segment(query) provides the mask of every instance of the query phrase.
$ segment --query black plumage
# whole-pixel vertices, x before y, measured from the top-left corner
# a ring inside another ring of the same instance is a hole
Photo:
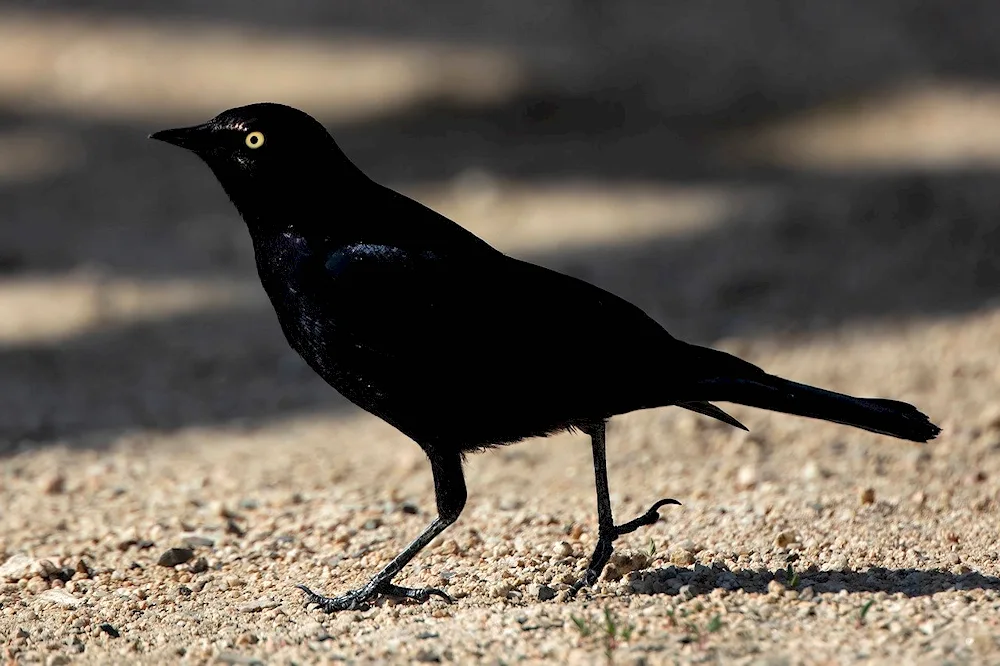
[[[440,214],[366,177],[344,154],[322,125],[305,113],[283,105],[264,103],[228,110],[201,126],[157,132],[152,137],[192,150],[208,164],[245,221],[252,239],[259,276],[289,343],[320,376],[352,402],[398,428],[423,448],[432,466],[439,516],[410,546],[360,590],[333,599],[305,591],[328,612],[354,607],[380,594],[425,600],[441,590],[400,588],[390,581],[416,553],[459,517],[467,498],[461,462],[467,452],[574,428],[591,435],[598,491],[599,543],[578,588],[594,582],[609,559],[615,537],[656,521],[659,507],[674,500],[660,500],[642,517],[620,526],[613,524],[607,486],[604,435],[608,418],[639,409],[675,405],[743,427],[710,401],[726,401],[841,423],[921,443],[935,437],[940,430],[912,405],[889,400],[856,398],[780,379],[732,355],[676,340],[638,307],[592,284],[507,256]]]

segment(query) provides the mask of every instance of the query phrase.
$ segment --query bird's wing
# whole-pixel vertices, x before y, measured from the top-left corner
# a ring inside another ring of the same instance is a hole
[[[663,328],[638,307],[611,293],[585,281],[523,261],[505,258],[502,283],[495,285],[500,294],[493,296],[502,309],[531,319],[534,325],[522,333],[525,344],[546,344],[557,357],[561,355],[558,349],[562,348],[574,354],[598,354],[602,362],[624,362],[669,344],[673,339]]]
[[[473,383],[475,377],[492,377],[500,389],[534,383],[539,390],[583,390],[585,384],[606,383],[620,384],[639,375],[676,340],[637,307],[612,294],[584,281],[497,253],[454,258],[390,246],[358,244],[330,253],[324,265],[330,286],[326,293],[331,308],[337,308],[340,330],[349,332],[358,345],[413,374],[433,373],[454,385]],[[627,387],[618,385],[618,392],[627,392]]]

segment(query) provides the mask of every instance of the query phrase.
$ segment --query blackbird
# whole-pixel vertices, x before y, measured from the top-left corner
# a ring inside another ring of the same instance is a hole
[[[208,164],[243,219],[252,240],[259,277],[289,344],[323,379],[353,403],[397,428],[423,448],[432,470],[438,516],[403,551],[360,589],[330,598],[299,585],[310,600],[328,612],[357,608],[380,596],[426,601],[434,595],[450,600],[439,588],[404,588],[391,581],[418,552],[459,518],[468,497],[462,468],[465,454],[565,430],[580,430],[591,439],[597,491],[598,541],[588,566],[573,591],[595,583],[608,561],[616,538],[657,521],[659,508],[677,500],[661,499],[640,517],[616,526],[610,509],[604,432],[608,418],[636,410],[673,405],[746,428],[711,402],[728,402],[834,422],[916,442],[932,440],[941,430],[911,404],[885,399],[853,397],[777,377],[731,354],[679,341],[635,305],[589,283],[506,255],[448,218],[370,179],[350,161],[321,123],[300,110],[276,103],[258,103],[225,111],[202,125],[156,132],[150,137],[190,150]]]

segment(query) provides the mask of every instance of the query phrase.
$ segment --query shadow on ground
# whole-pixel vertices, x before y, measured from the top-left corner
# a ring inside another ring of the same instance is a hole
[[[1000,591],[1000,578],[973,572],[958,574],[936,569],[923,570],[910,568],[892,569],[876,567],[863,571],[820,571],[814,567],[795,572],[799,578],[794,589],[801,590],[812,586],[814,593],[870,593],[885,592],[889,594],[901,593],[909,597],[927,596],[951,590],[969,590],[976,589]],[[713,589],[740,590],[753,594],[768,594],[768,583],[775,580],[787,585],[789,581],[785,570],[732,570],[724,566],[696,566],[692,569],[670,567],[643,572],[637,576],[631,584],[632,590],[640,594],[679,594],[682,586],[688,586],[685,592],[697,596],[708,595]]]
[[[66,442],[76,445],[103,447],[117,433],[146,430],[169,431],[194,425],[227,424],[233,426],[261,424],[284,415],[315,412],[333,412],[347,407],[347,402],[320,380],[285,344],[272,311],[266,308],[198,313],[156,321],[105,328],[57,342],[0,349],[0,394],[4,395],[6,417],[0,427],[0,451],[21,445]]]

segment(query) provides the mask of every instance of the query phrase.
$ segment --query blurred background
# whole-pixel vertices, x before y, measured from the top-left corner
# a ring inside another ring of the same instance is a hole
[[[673,0],[554,0],[550,2],[235,1],[46,0],[0,4],[0,451],[6,454],[42,444],[103,447],[124,433],[201,426],[235,427],[350,408],[287,348],[258,284],[245,228],[207,168],[187,153],[146,140],[156,129],[200,122],[228,107],[266,99],[299,106],[324,122],[350,157],[369,174],[452,217],[503,250],[595,282],[639,304],[677,336],[708,344],[796,337],[951,319],[995,308],[1000,270],[1000,195],[995,170],[1000,158],[1000,5],[993,0]]]

